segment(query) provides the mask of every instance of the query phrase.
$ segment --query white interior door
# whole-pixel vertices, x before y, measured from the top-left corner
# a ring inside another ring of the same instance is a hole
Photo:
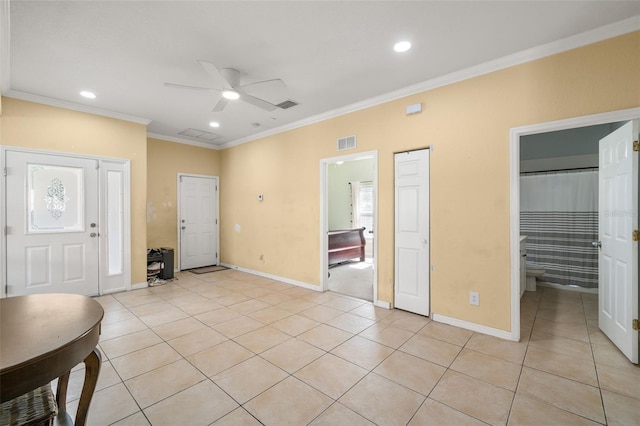
[[[423,315],[430,315],[429,288],[429,150],[422,150],[395,154],[395,307]]]
[[[599,327],[624,354],[634,363],[638,363],[638,332],[633,330],[632,321],[638,317],[638,242],[634,242],[632,236],[634,230],[638,229],[638,164],[637,153],[633,153],[633,141],[638,139],[638,121],[634,119],[599,141],[599,233],[601,246],[599,256]]]
[[[98,162],[94,159],[77,158],[43,154],[7,151],[5,157],[7,172],[6,180],[7,270],[7,296],[39,293],[71,293],[96,296],[99,292],[98,260],[99,256],[98,221]]]
[[[217,178],[213,177],[180,176],[180,269],[187,269],[218,264],[217,231]]]

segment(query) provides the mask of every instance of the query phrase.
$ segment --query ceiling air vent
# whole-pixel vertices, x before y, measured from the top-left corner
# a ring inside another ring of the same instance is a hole
[[[278,104],[276,106],[282,109],[288,109],[290,108],[298,105],[298,103],[294,101],[289,99]]]
[[[350,135],[352,136],[349,136],[337,139],[337,150],[340,151],[352,149],[356,147],[356,136],[354,135]]]
[[[218,138],[220,136],[216,134],[211,132],[209,132],[191,128],[190,128],[178,133],[181,135],[196,139],[210,142]]]

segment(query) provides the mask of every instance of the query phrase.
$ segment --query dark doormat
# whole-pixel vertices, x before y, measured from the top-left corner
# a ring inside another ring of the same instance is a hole
[[[191,269],[187,271],[194,273],[195,274],[203,274],[207,273],[220,271],[230,269],[228,268],[223,266],[217,265],[213,265],[215,266],[209,266]]]

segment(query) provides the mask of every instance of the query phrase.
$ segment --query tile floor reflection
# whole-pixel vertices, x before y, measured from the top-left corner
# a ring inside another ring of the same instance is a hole
[[[597,328],[597,296],[546,288],[524,295],[521,305],[522,341],[511,342],[439,323],[403,311],[378,308],[369,303],[332,293],[321,293],[233,270],[203,274],[177,273],[178,279],[163,286],[98,297],[105,310],[100,347],[104,361],[89,415],[88,425],[443,425],[640,424],[640,368],[629,363]],[[83,373],[79,368],[71,374],[68,406],[72,414],[77,406]]]

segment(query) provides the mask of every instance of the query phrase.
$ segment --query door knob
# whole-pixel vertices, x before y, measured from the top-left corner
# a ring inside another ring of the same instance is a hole
[[[601,248],[602,246],[602,245],[601,241],[595,241],[591,243],[592,246],[597,248]]]
[[[93,232],[91,234],[90,232],[90,237],[94,238],[95,237],[98,235],[97,233]]]
[[[181,229],[184,230],[186,229],[186,226],[182,226]]]

